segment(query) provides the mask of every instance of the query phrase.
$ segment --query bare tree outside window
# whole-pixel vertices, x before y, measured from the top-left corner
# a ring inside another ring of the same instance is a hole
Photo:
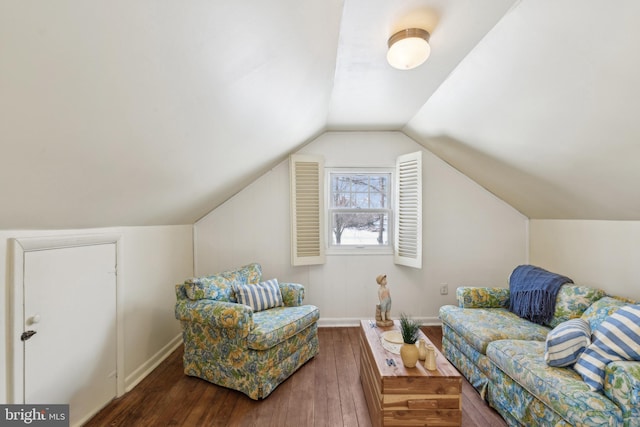
[[[332,245],[347,245],[364,246],[389,245],[388,230],[390,209],[389,205],[391,173],[330,173],[330,211],[332,238]]]

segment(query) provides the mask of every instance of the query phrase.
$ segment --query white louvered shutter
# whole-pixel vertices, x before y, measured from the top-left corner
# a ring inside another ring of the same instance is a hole
[[[319,156],[296,154],[290,156],[291,220],[291,229],[292,243],[291,247],[292,265],[296,266],[320,264],[325,263],[323,175],[323,159]]]
[[[422,268],[422,161],[422,152],[415,152],[398,157],[396,164],[396,205],[394,243],[394,263],[415,268]]]

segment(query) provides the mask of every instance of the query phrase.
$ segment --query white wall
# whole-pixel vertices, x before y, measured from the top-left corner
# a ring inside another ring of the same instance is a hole
[[[440,305],[455,303],[455,287],[462,285],[484,285],[507,286],[508,276],[516,265],[528,262],[528,219],[400,132],[328,132],[303,148],[300,152],[324,155],[326,167],[351,166],[394,167],[397,155],[423,150],[423,268],[419,270],[395,265],[391,255],[328,255],[325,265],[292,267],[290,261],[289,173],[287,160],[279,165],[195,224],[195,244],[196,276],[212,273],[255,261],[262,263],[264,277],[301,283],[306,287],[306,303],[317,305],[321,312],[321,325],[354,324],[359,318],[373,318],[378,301],[375,277],[382,273],[387,273],[392,296],[392,318],[404,312],[427,323],[436,322]],[[449,283],[449,295],[440,296],[439,291],[440,283]]]
[[[122,234],[123,265],[119,265],[119,273],[124,275],[121,285],[124,321],[124,367],[119,373],[125,375],[125,386],[128,391],[173,348],[181,342],[179,324],[174,317],[175,294],[174,285],[193,275],[192,225],[175,226],[132,227],[73,230],[37,231],[31,230],[0,230],[0,256],[5,262],[0,264],[0,277],[4,277],[5,289],[0,295],[0,305],[3,309],[0,321],[0,341],[3,345],[0,355],[0,364],[3,368],[0,374],[0,402],[6,403],[6,315],[8,307],[6,299],[7,287],[12,285],[8,267],[9,259],[8,253],[9,239],[14,238],[81,235],[105,233]]]
[[[640,301],[640,227],[640,221],[549,220],[530,220],[530,259],[532,264],[566,275],[578,283],[601,288],[611,294],[623,296]]]

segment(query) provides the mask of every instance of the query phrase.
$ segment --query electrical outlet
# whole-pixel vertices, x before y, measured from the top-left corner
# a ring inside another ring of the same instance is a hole
[[[446,283],[441,283],[440,288],[440,294],[443,295],[448,295],[448,284]]]

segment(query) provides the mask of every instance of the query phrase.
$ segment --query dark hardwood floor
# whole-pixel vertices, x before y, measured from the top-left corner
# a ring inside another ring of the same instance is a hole
[[[110,403],[88,422],[85,426],[257,426],[294,426],[359,427],[372,426],[359,378],[358,327],[343,328],[319,328],[320,354],[306,364],[282,384],[264,401],[253,401],[241,393],[214,385],[205,381],[184,375],[182,368],[182,346],[174,352],[166,360],[130,392]],[[463,410],[462,425],[468,427],[506,426],[504,420],[482,400],[470,384],[463,378],[462,406]],[[441,327],[422,327],[425,334],[440,348],[442,336]]]

